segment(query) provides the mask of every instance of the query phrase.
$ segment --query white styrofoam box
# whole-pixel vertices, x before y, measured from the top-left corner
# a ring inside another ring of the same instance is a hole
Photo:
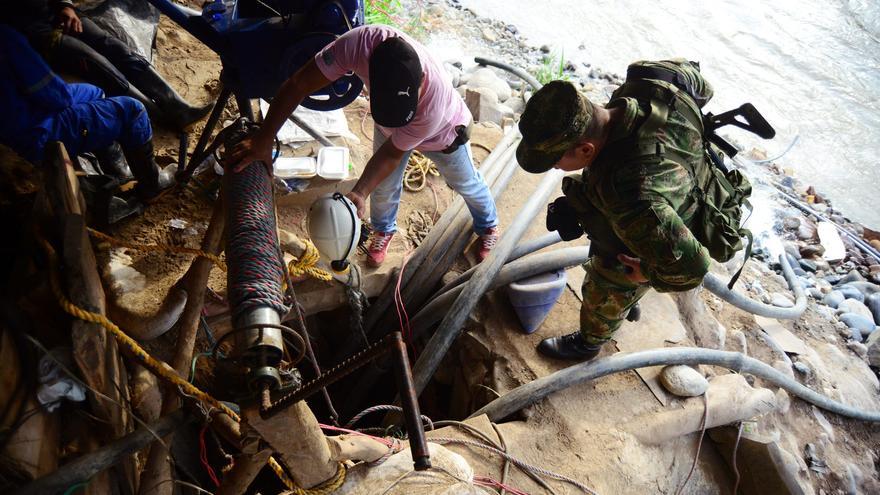
[[[282,179],[299,178],[310,178],[315,176],[317,172],[316,165],[316,161],[314,157],[307,156],[303,157],[286,157],[282,156],[277,158],[274,164],[274,175]]]
[[[347,147],[333,146],[321,148],[318,153],[318,157],[317,174],[321,177],[326,179],[339,180],[346,178],[350,160],[349,150]]]

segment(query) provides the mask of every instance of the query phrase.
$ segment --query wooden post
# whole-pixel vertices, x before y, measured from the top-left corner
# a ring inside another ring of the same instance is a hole
[[[64,270],[64,288],[71,302],[81,308],[101,314],[106,312],[105,297],[95,258],[86,228],[84,200],[80,192],[73,165],[63,145],[58,141],[47,146],[46,158],[52,187],[46,187],[56,216],[61,223],[61,259]],[[120,437],[132,430],[127,412],[119,405],[129,403],[127,379],[116,342],[101,325],[74,319],[71,334],[74,359],[86,384],[113,400],[106,400],[94,394],[89,394],[89,401],[96,416],[108,422],[111,428],[101,428],[104,443]],[[121,466],[120,481],[127,485],[122,491],[134,492],[136,488],[135,460],[131,455]]]
[[[209,275],[213,265],[212,261],[198,256],[192,263],[186,274],[182,277],[180,286],[184,287],[188,295],[185,307],[177,325],[178,331],[177,350],[171,365],[182,376],[187,376],[190,366]],[[166,481],[173,479],[167,451],[161,444],[153,444],[141,480],[140,495],[172,495],[174,484]],[[224,236],[225,218],[222,199],[218,199],[215,203],[211,219],[201,245],[202,250],[209,253],[218,254],[222,251],[222,241]],[[180,407],[177,391],[166,387],[162,403],[162,416],[167,415]],[[165,440],[166,444],[171,444],[170,434]]]

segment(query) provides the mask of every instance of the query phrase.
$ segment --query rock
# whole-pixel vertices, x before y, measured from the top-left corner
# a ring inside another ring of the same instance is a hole
[[[874,331],[867,339],[865,343],[867,350],[867,359],[870,365],[876,367],[880,368],[880,331]]]
[[[788,216],[783,221],[783,227],[788,230],[794,230],[801,226],[801,218],[797,216]]]
[[[828,206],[826,204],[820,203],[815,203],[811,205],[812,209],[820,213],[824,213],[828,210]]]
[[[846,299],[838,305],[837,311],[842,314],[845,313],[855,313],[873,321],[874,318],[872,313],[866,305],[855,299]]]
[[[514,114],[521,114],[524,109],[525,103],[521,98],[517,97],[516,98],[512,97],[505,101],[505,105],[509,107]]]
[[[826,295],[822,301],[825,305],[836,309],[845,299],[844,295],[841,291],[834,290]]]
[[[812,369],[807,364],[802,361],[798,361],[793,363],[794,370],[806,377],[810,377],[812,374]]]
[[[548,45],[545,44],[540,47],[540,51],[545,54],[550,53],[551,49],[549,45]]]
[[[822,271],[830,271],[831,267],[829,263],[825,260],[821,258],[817,258],[813,260],[812,260],[815,264],[817,268],[817,270]]]
[[[683,397],[694,397],[702,395],[705,392],[709,385],[708,381],[695,369],[685,365],[675,365],[666,367],[661,371],[660,380],[663,386],[672,394]]]
[[[481,33],[484,39],[490,43],[494,43],[498,40],[497,36],[491,29],[487,28],[483,28]]]
[[[794,378],[794,373],[791,366],[783,360],[777,360],[772,363],[772,367],[786,376],[790,378]]]
[[[728,333],[725,345],[728,351],[741,353],[747,356],[747,341],[744,333],[739,330],[733,330]]]
[[[806,271],[799,266],[794,266],[792,270],[792,272],[796,275],[800,277],[806,276]]]
[[[785,254],[786,258],[788,261],[789,265],[793,268],[798,267],[799,265],[799,254],[795,256],[791,254],[786,251]]]
[[[866,296],[857,288],[852,286],[846,285],[839,285],[835,290],[842,293],[846,299],[855,299],[861,302],[864,302]]]
[[[830,275],[825,277],[826,282],[827,280],[831,285],[835,285],[839,283],[842,277],[838,275],[834,274]]]
[[[818,300],[822,300],[824,298],[824,294],[820,289],[816,288],[810,288],[806,291],[809,296],[818,301]]]
[[[873,294],[866,299],[866,306],[872,314],[873,319],[876,325],[880,325],[880,293],[876,294]]]
[[[880,264],[873,264],[869,266],[869,273],[873,275],[873,274],[877,274],[880,273]]]
[[[814,273],[818,270],[817,264],[811,260],[805,259],[801,259],[797,261],[801,267],[807,272]]]
[[[861,341],[863,335],[865,337],[875,330],[875,326],[874,321],[856,313],[845,313],[840,315],[839,314],[839,319],[851,329],[854,330],[853,335],[854,339],[856,331],[860,334],[857,340]]]
[[[465,97],[465,101],[473,116],[476,121],[485,122],[493,122],[500,125],[505,117],[512,117],[513,113],[510,108],[502,104],[497,101],[497,96],[490,88],[481,87],[474,89],[469,87],[466,91]]]
[[[483,67],[476,70],[471,74],[467,83],[470,88],[490,88],[497,96],[499,102],[503,103],[511,97],[512,92],[508,84],[501,78],[490,68]]]
[[[861,336],[860,332],[856,331],[855,332],[851,329],[847,327],[844,323],[838,322],[843,327],[836,327],[838,334],[843,338],[848,340],[853,338],[856,333],[858,338],[862,337]]]
[[[820,290],[825,294],[829,294],[832,290],[832,286],[827,280],[823,279],[817,279],[816,282],[816,288]]]
[[[851,350],[858,356],[864,360],[867,356],[868,352],[868,348],[863,344],[859,342],[851,341],[846,344],[847,348]]]
[[[846,275],[840,279],[839,284],[846,284],[850,282],[867,281],[857,270],[853,269]]]
[[[817,232],[816,228],[808,223],[802,223],[797,230],[797,236],[799,240],[807,241],[816,240]]]
[[[825,251],[824,247],[818,244],[813,245],[805,245],[800,247],[799,252],[803,258],[812,258],[821,256]]]
[[[785,308],[789,308],[794,306],[794,302],[790,298],[785,295],[781,293],[772,293],[770,296],[770,304],[778,307]]]
[[[784,252],[792,257],[789,258],[790,264],[792,259],[796,260],[793,264],[794,266],[797,262],[801,257],[800,251],[797,245],[793,243],[786,243],[784,246]]]
[[[869,244],[876,250],[880,251],[880,240],[874,239],[873,239],[869,241]]]

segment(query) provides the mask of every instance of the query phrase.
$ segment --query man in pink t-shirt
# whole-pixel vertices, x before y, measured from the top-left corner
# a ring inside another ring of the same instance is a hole
[[[232,149],[229,161],[241,163],[238,169],[254,161],[270,162],[274,137],[287,118],[304,98],[350,72],[362,79],[369,91],[371,111],[374,121],[374,153],[348,197],[357,206],[359,215],[363,216],[366,197],[370,197],[370,218],[374,230],[368,250],[368,265],[379,266],[384,259],[391,239],[396,229],[396,220],[405,168],[412,151],[417,149],[433,160],[447,183],[463,197],[473,217],[474,230],[480,237],[478,256],[482,261],[497,241],[499,233],[495,203],[481,175],[474,166],[468,140],[472,117],[441,66],[419,42],[388,26],[370,25],[352,29],[327,46],[283,84],[274,99],[259,131]]]

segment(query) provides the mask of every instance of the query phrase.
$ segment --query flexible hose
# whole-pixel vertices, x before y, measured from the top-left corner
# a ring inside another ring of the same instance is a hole
[[[496,67],[511,73],[521,78],[536,90],[540,89],[542,85],[537,79],[523,69],[504,63],[480,57],[475,57],[475,61],[477,64]]]
[[[580,265],[587,261],[589,254],[589,247],[584,246],[580,247],[571,247],[533,255],[509,263],[505,265],[491,283],[487,290],[491,290],[528,277],[564,268]],[[462,291],[464,286],[459,285],[438,296],[420,310],[411,320],[414,338],[419,336],[447,314],[449,308]]]
[[[511,253],[507,260],[507,264],[526,255],[555,244],[561,241],[558,232],[553,231],[545,235],[529,240],[518,245]],[[470,279],[476,269],[476,265],[468,270],[462,273],[441,288],[437,293],[435,298],[460,285]]]
[[[703,281],[703,285],[711,292],[731,304],[743,310],[756,315],[779,319],[796,319],[800,317],[806,308],[807,302],[803,289],[792,269],[785,255],[780,255],[779,259],[785,278],[796,297],[795,305],[790,308],[783,308],[765,304],[758,302],[727,288],[727,284],[713,274],[707,274]]]
[[[630,353],[619,353],[612,356],[574,365],[513,389],[470,415],[475,417],[486,413],[490,421],[498,421],[525,407],[533,404],[554,393],[591,380],[612,374],[644,367],[674,365],[705,365],[720,366],[742,373],[747,373],[763,379],[816,406],[844,417],[869,422],[880,422],[880,412],[868,411],[841,403],[816,392],[757,359],[751,358],[740,353],[698,348],[679,347],[654,349]]]

